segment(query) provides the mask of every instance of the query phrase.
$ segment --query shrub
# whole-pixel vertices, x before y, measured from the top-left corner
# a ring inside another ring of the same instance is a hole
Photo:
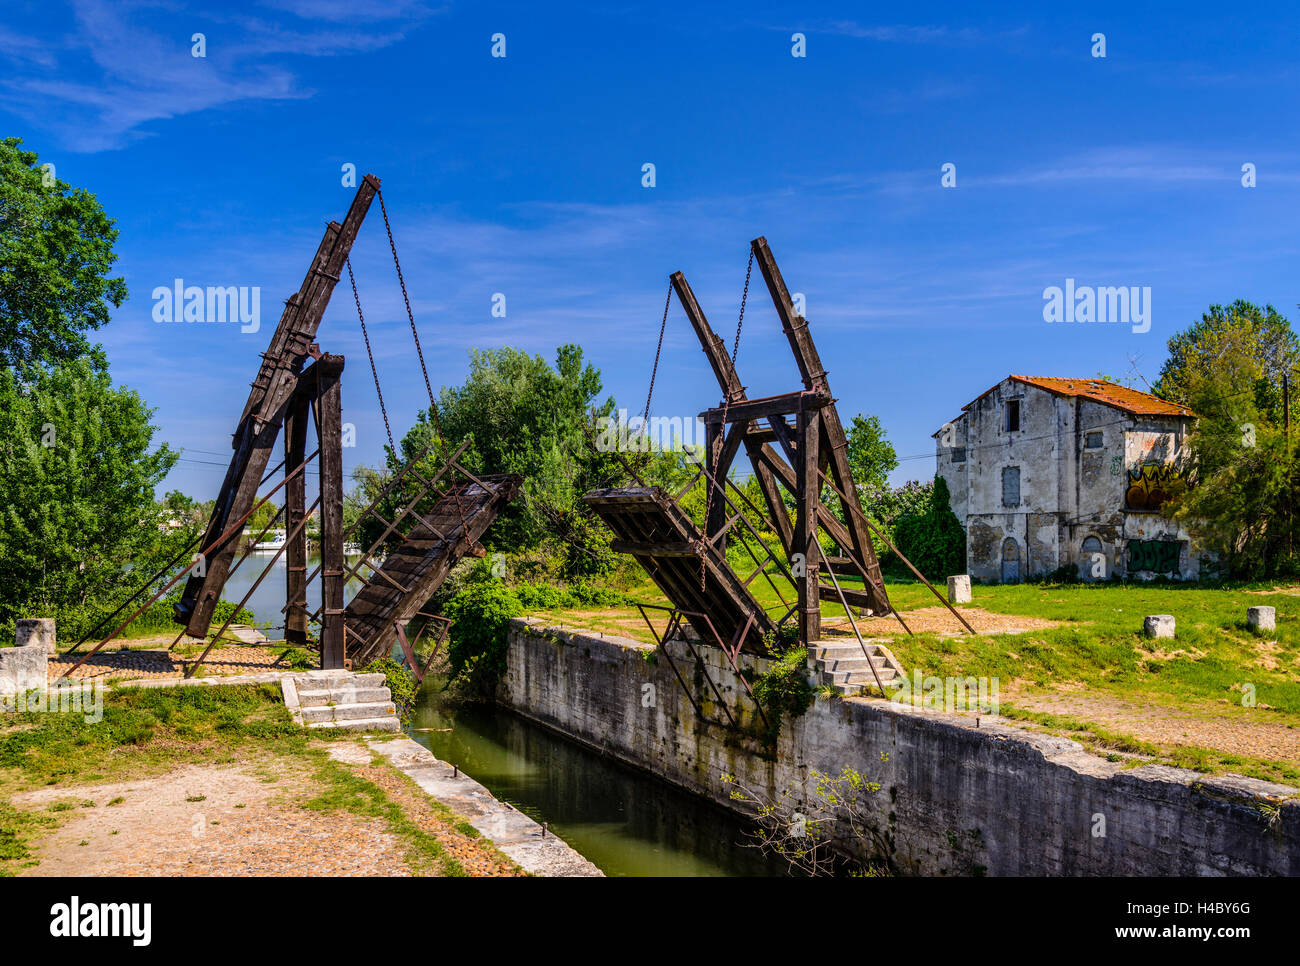
[[[750,681],[756,699],[766,715],[767,727],[764,737],[769,745],[775,745],[780,731],[782,720],[787,714],[792,720],[806,712],[816,698],[813,689],[808,681],[807,656],[806,647],[790,648],[764,672]]]
[[[490,699],[505,669],[508,646],[508,626],[511,619],[522,616],[524,609],[518,597],[501,583],[485,582],[470,585],[448,603],[445,615],[452,620],[448,653],[452,681],[473,697]]]
[[[413,674],[402,664],[389,657],[385,657],[373,661],[361,669],[361,673],[383,673],[399,717],[403,723],[409,723],[419,690],[418,684]]]

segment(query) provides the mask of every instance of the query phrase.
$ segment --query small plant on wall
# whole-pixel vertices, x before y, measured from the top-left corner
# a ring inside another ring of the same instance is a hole
[[[872,798],[882,787],[852,768],[846,766],[837,777],[814,771],[810,772],[811,793],[790,786],[774,798],[748,787],[734,775],[724,774],[721,780],[730,787],[730,798],[753,811],[756,822],[748,845],[785,860],[793,874],[811,876],[855,875],[864,876],[892,875],[894,871],[889,857],[892,851],[888,839],[877,830],[872,818]]]

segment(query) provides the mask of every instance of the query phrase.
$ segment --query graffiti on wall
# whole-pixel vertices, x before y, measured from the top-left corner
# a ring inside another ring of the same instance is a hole
[[[1182,472],[1174,464],[1146,463],[1136,469],[1128,470],[1127,487],[1125,501],[1126,508],[1132,510],[1157,511],[1185,482]]]
[[[1140,571],[1145,571],[1162,574],[1178,573],[1180,566],[1180,559],[1185,542],[1170,540],[1129,540],[1127,546],[1129,555],[1128,570],[1130,574]]]

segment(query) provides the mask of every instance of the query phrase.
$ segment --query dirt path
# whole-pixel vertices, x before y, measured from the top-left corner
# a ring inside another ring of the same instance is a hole
[[[1091,692],[1017,692],[1013,689],[1003,691],[1002,699],[1027,710],[1073,717],[1092,723],[1107,730],[1160,746],[1193,746],[1213,749],[1224,753],[1284,762],[1300,762],[1300,729],[1268,719],[1268,711],[1253,712],[1265,720],[1247,720],[1244,715],[1191,711],[1163,706],[1148,701],[1128,700]]]
[[[186,767],[158,777],[72,789],[46,789],[13,795],[13,804],[26,808],[47,808],[58,803],[76,802],[61,827],[42,839],[32,850],[40,865],[22,870],[22,874],[45,876],[311,876],[410,875],[401,844],[378,820],[363,820],[345,812],[324,813],[304,810],[289,802],[305,776],[286,769],[270,778],[247,765]]]
[[[1060,622],[1025,616],[993,613],[976,607],[961,607],[960,614],[980,634],[1020,633],[1060,626]],[[949,634],[966,633],[965,629],[946,607],[939,605],[900,612],[902,618],[913,633],[932,633]],[[858,630],[863,636],[880,637],[907,634],[894,616],[863,618],[854,616]],[[822,621],[824,636],[853,636],[853,630],[847,618],[841,617]]]

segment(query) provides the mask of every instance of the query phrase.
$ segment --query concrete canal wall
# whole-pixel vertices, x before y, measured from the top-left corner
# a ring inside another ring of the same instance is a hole
[[[791,790],[812,800],[816,773],[834,776],[851,767],[882,787],[868,798],[873,824],[887,843],[888,859],[899,873],[934,875],[1300,875],[1300,803],[1296,789],[1241,777],[1212,777],[1164,766],[1129,767],[1091,754],[1074,741],[1034,733],[987,719],[929,713],[877,699],[819,699],[803,716],[784,723],[774,750],[761,741],[746,697],[740,731],[699,718],[665,658],[649,661],[650,646],[623,638],[567,631],[533,619],[512,624],[508,667],[498,698],[520,715],[737,811],[725,774],[772,800]],[[709,684],[682,642],[667,645],[706,718],[723,717]],[[734,703],[744,688],[718,649],[699,649],[724,699]],[[838,835],[848,843],[847,826]]]

